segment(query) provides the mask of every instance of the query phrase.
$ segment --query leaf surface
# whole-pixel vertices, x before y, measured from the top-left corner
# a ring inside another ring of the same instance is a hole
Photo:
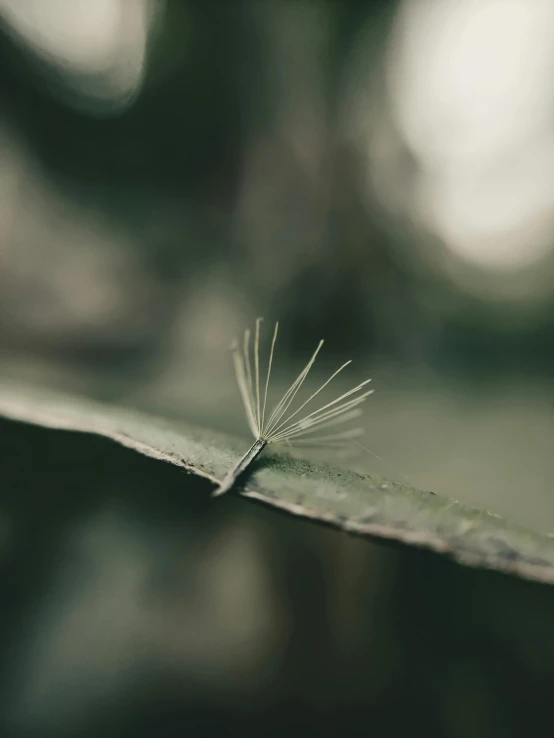
[[[242,495],[259,500],[297,515],[328,523],[350,532],[385,538],[428,548],[450,556],[461,563],[493,569],[545,582],[554,582],[554,537],[513,523],[494,514],[430,492],[316,462],[299,459],[283,453],[272,453],[266,450],[241,491]],[[179,421],[128,408],[9,379],[0,381],[0,413],[7,418],[56,429],[98,434],[155,459],[169,462],[216,483],[246,450],[251,442]]]

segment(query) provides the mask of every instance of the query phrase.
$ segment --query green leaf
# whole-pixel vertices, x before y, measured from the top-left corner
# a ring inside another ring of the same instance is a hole
[[[302,460],[283,453],[271,453],[266,450],[241,491],[241,495],[259,500],[297,515],[332,524],[348,532],[380,537],[428,548],[450,556],[461,563],[493,569],[545,582],[554,582],[554,537],[520,526],[493,514],[429,492],[316,462]],[[38,387],[9,379],[0,382],[0,413],[5,417],[46,427],[102,435],[152,458],[169,462],[216,483],[246,450],[252,441],[233,437],[181,422],[55,390]]]

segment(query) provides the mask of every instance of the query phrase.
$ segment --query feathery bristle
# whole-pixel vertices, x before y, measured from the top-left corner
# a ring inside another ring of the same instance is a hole
[[[327,387],[330,383],[351,361],[345,362],[313,393],[294,411],[287,414],[310,371],[324,342],[321,340],[307,364],[270,413],[266,422],[266,415],[269,385],[279,324],[275,324],[262,396],[260,389],[260,365],[259,354],[261,317],[255,322],[253,367],[250,349],[250,330],[245,330],[241,346],[237,341],[232,347],[235,372],[249,427],[256,441],[227,474],[213,494],[217,496],[233,488],[237,480],[250,466],[267,444],[285,442],[290,445],[294,443],[328,448],[343,447],[364,433],[362,427],[321,435],[311,435],[315,432],[341,425],[359,417],[363,413],[359,407],[374,391],[369,390],[351,398],[372,380],[365,381],[314,411],[294,420],[309,403]]]
[[[269,385],[278,330],[278,323],[275,324],[262,396],[261,392],[259,347],[260,343],[260,325],[263,319],[257,318],[255,328],[253,366],[250,348],[250,331],[246,330],[243,337],[242,352],[236,342],[233,348],[236,377],[250,429],[255,439],[260,439],[269,444],[296,439],[310,434],[317,430],[334,426],[353,418],[350,413],[362,403],[372,394],[373,390],[366,391],[351,399],[347,399],[358,392],[372,380],[368,379],[316,410],[295,420],[302,410],[324,390],[338,374],[350,364],[350,360],[343,364],[314,392],[293,412],[287,414],[311,369],[324,342],[320,341],[310,360],[273,409],[266,420]],[[344,441],[350,437],[344,435]]]

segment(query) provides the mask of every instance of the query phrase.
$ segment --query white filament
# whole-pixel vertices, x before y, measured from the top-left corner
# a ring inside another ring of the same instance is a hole
[[[266,422],[266,413],[269,384],[278,329],[276,322],[271,344],[262,401],[260,390],[260,367],[259,354],[261,318],[257,318],[255,326],[253,368],[250,353],[250,330],[245,330],[242,347],[235,343],[232,348],[236,377],[250,429],[254,437],[267,443],[287,442],[310,443],[326,446],[340,445],[360,436],[364,432],[361,427],[333,434],[310,436],[314,431],[335,426],[349,421],[361,415],[361,410],[357,407],[372,394],[373,390],[366,391],[350,399],[372,380],[368,379],[328,403],[295,421],[291,422],[351,361],[347,361],[328,378],[314,393],[289,415],[285,416],[310,371],[323,344],[321,340],[310,360],[276,405]]]

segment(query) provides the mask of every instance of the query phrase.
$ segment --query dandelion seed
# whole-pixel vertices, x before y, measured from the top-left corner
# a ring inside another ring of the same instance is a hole
[[[352,421],[363,413],[359,407],[374,391],[362,390],[371,380],[366,380],[320,408],[298,418],[301,411],[352,361],[347,361],[332,374],[327,381],[295,410],[287,414],[310,371],[323,344],[323,339],[318,345],[309,362],[266,418],[269,385],[278,330],[278,322],[275,324],[263,390],[260,392],[260,367],[259,354],[261,317],[255,323],[253,357],[253,367],[250,350],[251,334],[249,330],[244,331],[242,345],[235,341],[232,347],[233,359],[237,382],[244,407],[248,424],[255,441],[251,447],[228,473],[214,492],[214,497],[223,494],[231,489],[239,478],[268,444],[280,443],[310,445],[332,448],[344,446],[364,433],[361,427],[318,435],[313,434]]]

